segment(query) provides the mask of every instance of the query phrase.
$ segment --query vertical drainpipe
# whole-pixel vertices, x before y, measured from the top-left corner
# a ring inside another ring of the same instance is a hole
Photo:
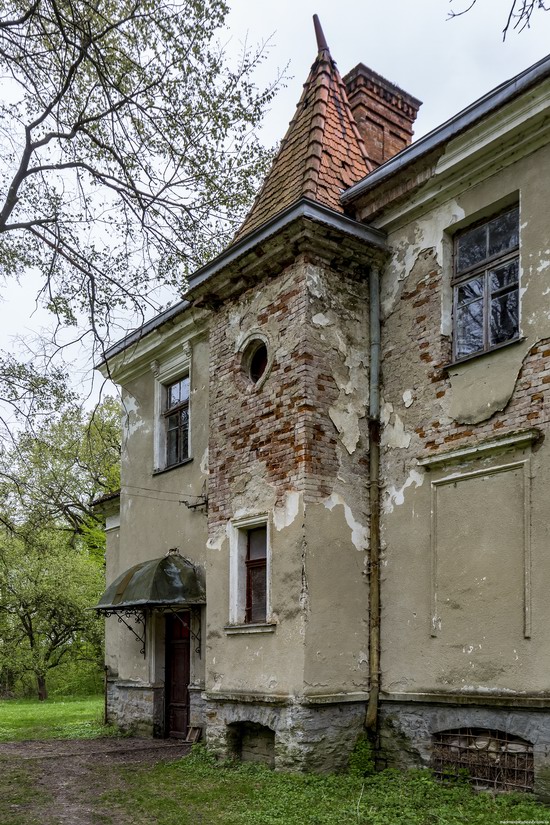
[[[380,294],[379,271],[377,267],[371,266],[369,273],[370,328],[369,438],[369,493],[370,515],[369,543],[369,697],[365,721],[365,725],[368,731],[376,732],[378,716],[378,703],[380,687],[380,569],[379,565],[380,551],[380,491],[379,476],[380,454],[380,352],[381,348],[380,315]]]

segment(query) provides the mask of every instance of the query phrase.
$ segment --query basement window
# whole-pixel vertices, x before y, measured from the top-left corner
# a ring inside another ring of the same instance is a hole
[[[499,730],[466,727],[434,733],[432,745],[432,769],[435,775],[441,779],[451,779],[466,778],[470,783],[479,788],[503,791],[532,791],[534,784],[534,767],[533,744],[521,738]]]
[[[243,762],[260,763],[273,768],[275,761],[275,734],[273,730],[263,725],[249,722],[241,722],[228,724],[228,730],[231,749],[234,757]]]
[[[519,338],[519,210],[517,206],[497,216],[457,234],[454,246],[453,305],[453,358],[457,361],[492,350]]]

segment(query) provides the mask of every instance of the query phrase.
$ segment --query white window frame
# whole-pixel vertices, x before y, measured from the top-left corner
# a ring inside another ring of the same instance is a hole
[[[267,512],[231,520],[229,528],[229,539],[230,543],[229,560],[229,625],[225,629],[230,631],[232,627],[244,632],[256,632],[260,629],[274,629],[274,624],[271,617],[271,525]],[[246,605],[246,561],[248,537],[248,531],[261,526],[266,526],[266,621],[261,623],[245,623]]]
[[[150,365],[154,375],[154,433],[153,456],[153,472],[160,472],[180,466],[181,464],[167,465],[166,454],[166,390],[169,385],[182,378],[189,377],[190,387],[189,410],[189,434],[188,457],[185,461],[192,459],[192,405],[191,401],[192,391],[192,365],[191,350],[189,345],[185,345],[182,351],[163,362],[155,361]]]

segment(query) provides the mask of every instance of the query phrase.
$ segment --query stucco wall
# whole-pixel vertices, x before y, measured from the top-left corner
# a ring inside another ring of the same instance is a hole
[[[140,372],[123,382],[123,437],[120,508],[121,529],[118,557],[111,555],[107,574],[108,582],[135,564],[164,555],[170,548],[177,547],[181,554],[198,565],[205,567],[207,530],[205,508],[190,510],[181,502],[185,499],[193,503],[196,497],[207,491],[208,420],[208,344],[206,336],[192,341],[190,365],[183,352],[183,340],[179,345],[183,374],[189,368],[191,379],[190,414],[190,462],[160,473],[154,473],[155,435],[155,370],[162,369],[165,353],[161,342],[151,358]],[[161,619],[149,623],[148,653],[145,659],[140,652],[140,644],[125,627],[117,623],[116,617],[108,620],[115,638],[108,637],[107,650],[108,661],[116,650],[118,678],[153,684],[164,677],[163,631],[159,630]],[[201,682],[204,678],[204,662],[196,656],[191,680]],[[173,346],[169,357],[174,360]]]
[[[550,692],[545,661],[550,652],[544,628],[550,618],[548,604],[540,583],[550,576],[544,494],[550,481],[548,448],[545,442],[453,461],[447,466],[430,469],[417,462],[444,452],[486,443],[536,426],[544,436],[549,422],[550,348],[548,343],[550,240],[545,219],[550,163],[550,150],[546,147],[513,164],[395,229],[388,238],[395,254],[383,282],[383,476],[382,675],[384,692],[393,694],[479,692],[497,694]],[[521,341],[451,367],[451,298],[452,232],[520,198]]]

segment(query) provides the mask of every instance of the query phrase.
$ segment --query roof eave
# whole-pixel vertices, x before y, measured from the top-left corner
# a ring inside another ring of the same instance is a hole
[[[94,366],[97,370],[107,363],[114,357],[122,352],[145,337],[151,332],[172,320],[183,312],[190,306],[189,302],[185,300],[181,300],[131,332],[104,351],[101,359]]]
[[[297,220],[308,219],[327,226],[364,242],[382,252],[387,251],[386,234],[380,230],[370,227],[318,203],[306,198],[302,198],[259,227],[228,247],[218,256],[190,276],[187,295],[192,295],[194,290],[216,276],[221,271]],[[101,361],[95,367],[100,368],[112,359],[185,311],[192,303],[188,300],[184,299],[135,330],[106,350]]]
[[[220,271],[251,251],[258,245],[280,232],[298,219],[308,219],[328,226],[358,239],[382,251],[387,251],[386,236],[384,232],[361,223],[329,208],[306,198],[302,198],[290,206],[228,248],[217,258],[190,277],[188,295],[192,295],[194,290],[212,278]]]
[[[99,613],[104,612],[115,613],[120,612],[140,610],[153,610],[173,608],[184,608],[188,606],[206,605],[206,598],[199,598],[176,600],[172,599],[151,601],[146,599],[123,602],[105,604],[99,603],[88,610],[94,610]]]
[[[533,86],[550,76],[550,55],[549,55],[513,78],[505,82],[408,147],[357,183],[346,190],[341,197],[341,204],[347,205],[400,171],[450,140],[481,119],[487,116]]]

